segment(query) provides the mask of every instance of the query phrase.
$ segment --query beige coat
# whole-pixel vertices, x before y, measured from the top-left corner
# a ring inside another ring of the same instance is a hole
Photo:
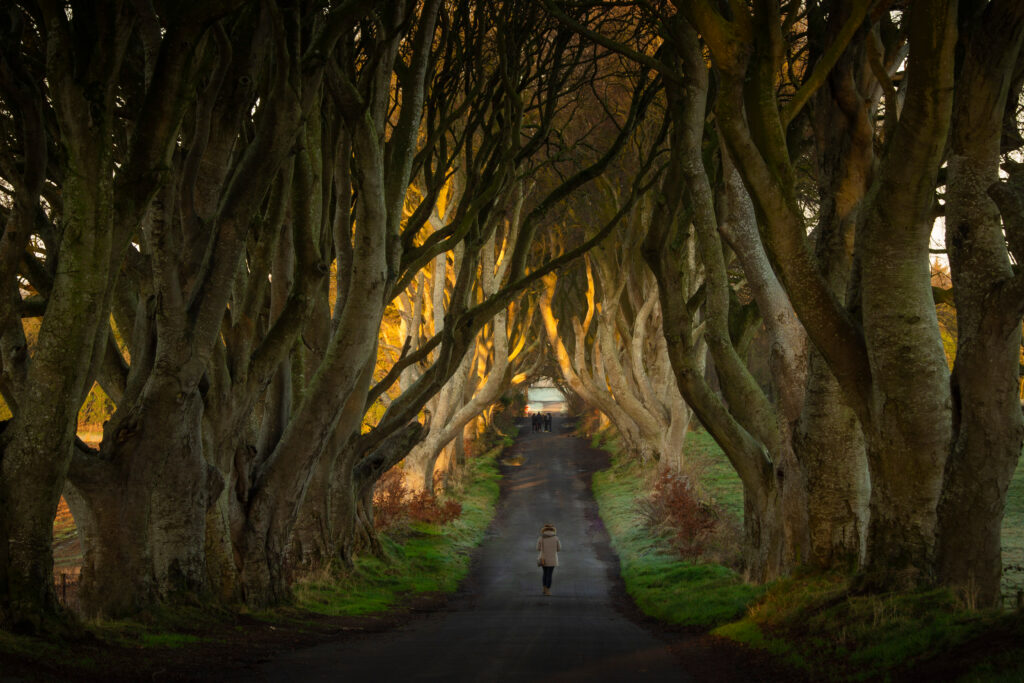
[[[561,548],[559,540],[554,529],[545,529],[541,535],[537,542],[537,549],[540,554],[540,558],[542,566],[549,566],[554,567],[558,566],[558,552]]]

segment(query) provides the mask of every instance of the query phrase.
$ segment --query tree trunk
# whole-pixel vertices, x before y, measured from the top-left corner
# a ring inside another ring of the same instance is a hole
[[[432,414],[432,431],[423,442],[415,446],[404,460],[403,471],[405,473],[407,486],[414,492],[435,492],[435,468],[442,451],[452,439],[456,430],[461,431],[462,425],[474,416],[460,403],[474,358],[474,353],[468,349],[455,374],[445,385],[436,398],[435,405],[436,412]],[[462,419],[459,424],[449,423],[461,413]]]
[[[52,530],[60,495],[61,476],[59,459],[53,457],[54,453],[71,452],[71,436],[65,426],[58,431],[50,432],[52,438],[28,439],[28,435],[4,444],[0,490],[0,530],[4,533],[0,548],[0,625],[11,630],[35,633],[50,630],[59,611],[53,587]]]
[[[0,437],[0,511],[5,533],[0,539],[0,627],[32,631],[43,630],[58,611],[53,585],[52,562],[52,525],[72,454],[78,409],[87,388],[96,344],[105,344],[105,296],[108,286],[113,230],[112,197],[112,166],[106,125],[88,133],[85,144],[64,137],[63,144],[75,155],[63,191],[65,221],[57,271],[32,358],[24,348],[20,358],[5,358],[5,375],[16,372],[12,360],[29,364],[23,392],[17,396],[19,405]]]
[[[236,482],[232,481],[229,485],[222,486],[220,492],[210,502],[206,513],[204,553],[208,591],[222,604],[231,604],[239,602],[241,598],[238,570],[235,560],[232,539],[232,525],[239,521],[238,503]],[[251,456],[250,446],[243,444],[238,447],[236,462],[242,462]]]
[[[952,435],[949,372],[941,341],[932,294],[928,246],[934,220],[933,205],[938,170],[947,141],[952,102],[957,3],[946,0],[915,4],[908,13],[911,54],[908,62],[907,101],[866,204],[858,244],[861,267],[862,321],[871,379],[867,394],[865,432],[872,485],[867,555],[863,587],[886,591],[907,589],[932,582],[937,505]]]
[[[331,520],[333,555],[343,566],[352,567],[356,554],[363,548],[357,520],[359,504],[354,476],[354,457],[350,448],[338,456],[333,473],[331,491]]]
[[[330,523],[333,517],[331,511],[334,458],[330,456],[330,445],[328,451],[320,460],[316,467],[307,490],[303,504],[295,524],[291,540],[288,565],[295,571],[304,572],[327,566],[333,558],[334,533]]]
[[[207,584],[204,547],[207,509],[211,496],[220,495],[219,477],[213,483],[203,455],[201,439],[202,399],[198,391],[182,395],[174,377],[150,386],[145,398],[123,419],[111,424],[95,463],[76,463],[68,478],[77,495],[73,511],[81,526],[84,555],[82,574],[82,605],[90,616],[119,617],[150,603],[205,592]]]
[[[849,309],[860,297],[851,287],[856,229],[861,207],[872,180],[872,169],[875,162],[874,123],[882,87],[872,78],[867,46],[854,42],[845,51],[812,101],[811,120],[815,134],[821,207],[815,233],[815,255],[830,290]],[[820,352],[811,347],[806,394],[794,444],[806,472],[809,495],[810,564],[820,568],[859,569],[865,555],[870,487],[864,440],[858,417],[848,404],[840,386]],[[835,40],[849,18],[847,7],[825,25],[825,44]]]
[[[937,570],[941,581],[959,592],[969,607],[998,607],[1001,602],[1001,527],[1008,486],[1016,467],[1024,437],[1024,423],[1018,398],[1021,310],[1018,286],[1024,276],[1015,273],[1007,256],[1007,240],[1012,250],[1020,245],[1010,211],[1003,218],[987,191],[998,182],[1003,121],[1008,94],[1015,103],[1020,93],[1010,89],[1024,37],[1024,8],[1018,3],[1001,0],[989,3],[981,14],[963,16],[966,49],[955,97],[951,156],[948,161],[946,230],[957,315],[957,354],[951,380],[955,438],[945,470],[943,494],[938,507]],[[1020,180],[1012,178],[1021,201]],[[1016,126],[1016,107],[1010,118]]]
[[[982,330],[985,338],[959,348],[953,382],[960,422],[957,439],[946,465],[944,487],[938,509],[937,568],[940,581],[960,592],[966,604],[973,608],[997,607],[1001,604],[1002,546],[1002,524],[1008,487],[1016,469],[1024,433],[1024,423],[1017,395],[1017,381],[1009,369],[1018,362],[1020,348],[1019,321],[1011,334],[1005,334],[1006,329]]]
[[[328,566],[338,560],[345,566],[351,565],[353,548],[351,527],[354,510],[350,500],[352,459],[351,449],[342,442],[341,437],[350,433],[352,421],[358,422],[361,416],[349,415],[345,413],[339,422],[314,472],[296,521],[291,544],[289,565],[297,570],[309,570]]]
[[[763,583],[785,575],[791,566],[787,554],[786,538],[787,534],[782,492],[779,488],[770,485],[756,491],[744,487],[744,576],[746,580],[755,583]]]
[[[795,450],[807,476],[810,552],[809,563],[824,569],[832,568],[851,569],[859,567],[864,557],[870,487],[864,444],[859,422],[853,413],[843,402],[843,393],[819,353],[812,351],[805,404],[795,441]]]

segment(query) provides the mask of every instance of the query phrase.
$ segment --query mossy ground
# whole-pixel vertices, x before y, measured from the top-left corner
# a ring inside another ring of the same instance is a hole
[[[468,571],[471,550],[479,544],[493,514],[498,495],[499,474],[495,462],[496,451],[487,456],[470,460],[467,486],[461,498],[462,513],[459,518],[445,525],[414,523],[404,530],[400,539],[382,536],[383,558],[368,556],[357,558],[352,571],[339,574],[328,572],[299,581],[295,590],[298,608],[329,615],[364,615],[389,609],[409,594],[438,592],[449,593],[455,590]]]
[[[613,466],[594,477],[594,488],[603,518],[619,557],[628,591],[643,612],[665,622],[697,627],[769,653],[783,666],[810,680],[874,681],[887,680],[1024,681],[1024,615],[1002,610],[984,612],[965,609],[949,591],[935,590],[903,595],[854,595],[847,574],[801,573],[762,587],[745,585],[736,573],[721,565],[689,563],[667,551],[665,543],[645,529],[636,505],[651,475],[637,464],[618,455],[619,448],[611,434],[597,434],[591,442],[613,453]],[[709,435],[701,431],[687,435],[686,458],[696,463],[705,490],[735,515],[742,515],[742,490],[738,479]],[[1009,495],[1003,533],[1005,571],[1004,592],[1013,596],[1024,574],[1014,571],[1024,553],[1024,467],[1018,467]]]
[[[593,486],[602,517],[611,537],[612,545],[620,559],[621,572],[629,593],[636,603],[646,614],[672,624],[706,629],[740,618],[749,604],[761,595],[763,588],[744,583],[736,572],[721,565],[683,561],[668,549],[663,540],[652,536],[637,513],[636,501],[644,495],[647,475],[639,464],[616,456],[617,449],[613,441],[603,444],[613,455],[613,467],[595,475]],[[724,472],[716,471],[721,480],[704,483],[715,497],[726,507],[735,502],[734,482]],[[603,443],[600,438],[593,443]]]
[[[810,680],[869,681],[882,680],[987,680],[1024,681],[1024,621],[1019,614],[997,611],[984,612],[965,610],[948,590],[934,590],[908,594],[876,595],[852,595],[847,575],[818,575],[797,576],[774,583],[741,620],[718,627],[713,633],[771,652],[784,664],[806,674]]]
[[[36,681],[105,680],[115,671],[117,680],[145,680],[159,676],[187,680],[199,678],[230,663],[265,657],[270,652],[336,639],[342,631],[364,632],[391,629],[409,618],[409,608],[436,608],[443,603],[443,594],[455,591],[468,570],[471,549],[479,544],[494,513],[499,491],[497,461],[501,447],[471,460],[458,498],[462,505],[462,516],[446,525],[412,524],[394,538],[383,537],[384,558],[360,557],[350,571],[325,570],[297,582],[293,605],[256,613],[206,605],[197,600],[194,605],[152,608],[128,620],[90,622],[71,626],[65,636],[45,638],[21,636],[0,631],[0,673]]]

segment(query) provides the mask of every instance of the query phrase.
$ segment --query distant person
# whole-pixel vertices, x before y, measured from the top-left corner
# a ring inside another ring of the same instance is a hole
[[[545,431],[550,432],[552,425],[552,417],[550,413],[544,413],[544,423]]]
[[[554,524],[546,523],[540,531],[540,537],[537,542],[538,558],[538,565],[542,567],[542,575],[543,595],[549,596],[554,568],[558,565],[558,553],[561,548]]]

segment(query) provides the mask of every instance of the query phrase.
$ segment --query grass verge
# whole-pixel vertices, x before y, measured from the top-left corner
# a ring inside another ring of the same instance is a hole
[[[668,623],[697,627],[766,652],[797,676],[814,681],[958,681],[969,682],[1024,681],[1024,614],[965,610],[948,590],[890,595],[852,595],[846,574],[799,573],[764,587],[747,586],[726,567],[688,563],[665,551],[665,544],[644,528],[635,503],[648,492],[644,485],[651,477],[637,464],[619,456],[613,435],[601,433],[592,438],[592,444],[613,453],[613,466],[595,476],[594,487],[601,513],[619,557],[628,591],[642,612]],[[698,465],[704,487],[726,509],[742,515],[742,488],[720,450],[704,431],[688,434],[685,457]],[[1003,532],[1006,573],[1003,590],[1013,595],[1021,579],[1014,572],[1024,545],[1024,468],[1019,466],[1009,491]]]
[[[480,543],[493,514],[498,495],[498,473],[496,461],[498,449],[469,461],[469,482],[461,499],[462,513],[459,518],[445,525],[413,523],[400,540],[381,536],[386,558],[358,557],[352,571],[339,576],[327,573],[300,581],[295,588],[297,606],[308,611],[334,616],[365,615],[390,609],[411,593],[454,592],[468,571],[471,550]]]
[[[947,589],[904,594],[876,595],[851,595],[846,575],[812,575],[791,577],[774,583],[743,619],[717,628],[712,633],[767,651],[790,668],[804,673],[809,680],[874,681],[922,680],[945,681],[1024,681],[1024,621],[1018,613],[965,611]]]
[[[616,456],[617,449],[608,447],[615,441],[606,441],[602,445],[613,454],[613,467],[595,474],[593,485],[601,516],[610,535],[613,548],[619,556],[622,576],[629,594],[644,613],[671,624],[708,629],[735,620],[743,615],[748,605],[762,594],[764,588],[746,584],[735,571],[720,565],[685,561],[666,549],[666,544],[659,538],[653,538],[637,513],[636,503],[645,493],[645,473],[639,464]],[[709,486],[717,497],[725,497],[722,492]]]
[[[907,594],[877,595],[851,595],[847,575],[799,575],[773,584],[742,620],[718,628],[714,633],[771,652],[787,664],[806,673],[811,680],[871,681],[875,680],[1024,681],[1024,614],[997,610],[984,611],[968,610],[946,589]],[[1002,532],[1004,562],[1003,593],[1011,599],[1022,586],[1024,555],[1024,466],[1019,465],[1009,488]]]
[[[1024,591],[1024,456],[1018,464],[1015,474],[1009,485],[1002,529],[1002,550],[1004,567],[1002,585],[1003,595],[1015,597],[1017,591]]]
[[[341,631],[375,631],[399,625],[412,608],[423,606],[416,598],[426,593],[428,604],[437,604],[431,596],[454,591],[468,571],[471,549],[479,544],[493,515],[499,491],[497,462],[502,446],[470,460],[461,495],[462,515],[446,525],[414,524],[398,538],[382,538],[386,558],[359,558],[349,572],[328,572],[296,583],[294,604],[256,614],[208,605],[154,607],[129,620],[91,622],[70,627],[65,638],[36,638],[0,631],[0,679],[7,675],[34,681],[98,680],[144,680],[160,677],[177,680],[204,679],[213,671],[258,660],[275,651],[336,639]]]

